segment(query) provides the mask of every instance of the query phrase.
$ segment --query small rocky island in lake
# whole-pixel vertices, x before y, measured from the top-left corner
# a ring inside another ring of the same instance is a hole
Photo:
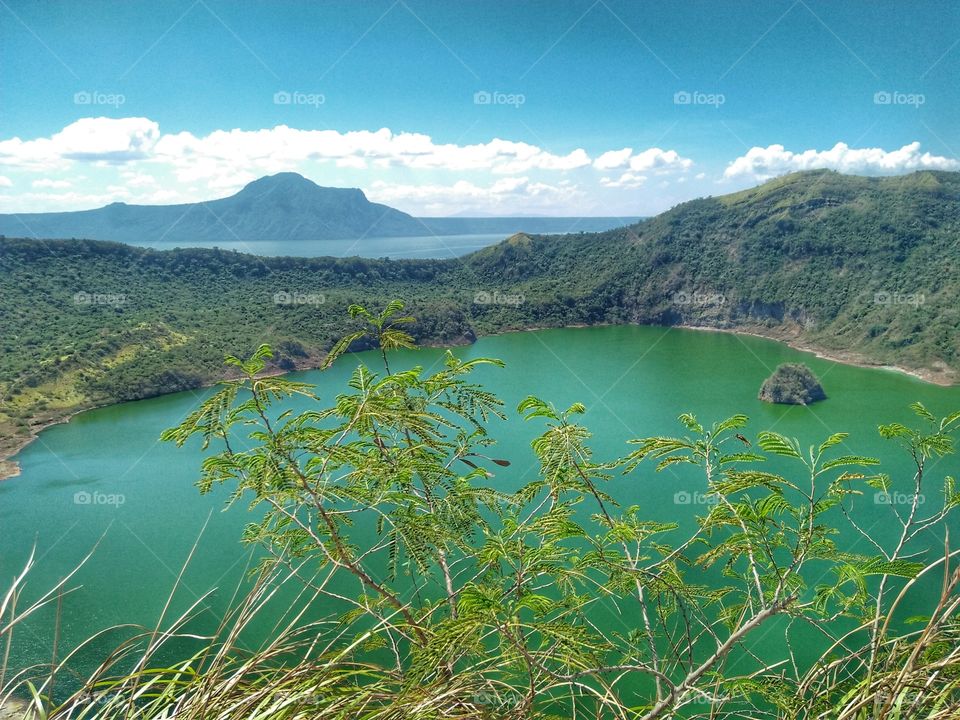
[[[759,392],[759,399],[770,403],[807,405],[817,401],[826,399],[826,395],[818,379],[809,368],[802,364],[794,363],[790,364],[781,364],[770,377],[765,380]]]

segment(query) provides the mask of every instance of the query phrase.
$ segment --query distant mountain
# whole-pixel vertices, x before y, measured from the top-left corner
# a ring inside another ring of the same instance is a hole
[[[281,173],[251,182],[235,195],[212,201],[188,204],[151,206],[114,203],[102,208],[75,212],[0,215],[0,235],[51,238],[84,238],[125,242],[166,241],[185,244],[200,241],[310,240],[356,238],[367,236],[409,236],[425,234],[423,226],[412,216],[384,205],[369,202],[360,189],[322,187],[296,173]]]
[[[0,236],[54,239],[78,238],[133,243],[167,243],[186,246],[230,241],[253,242],[264,240],[276,242],[440,235],[501,234],[505,237],[520,231],[535,233],[565,233],[602,231],[634,222],[639,218],[553,217],[470,217],[416,218],[388,206],[370,202],[360,189],[323,187],[296,173],[287,172],[261,178],[250,183],[233,196],[205,202],[174,205],[131,205],[119,202],[98,209],[56,213],[0,214]]]

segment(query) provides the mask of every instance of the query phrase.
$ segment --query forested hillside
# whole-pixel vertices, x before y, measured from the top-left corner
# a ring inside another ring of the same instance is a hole
[[[789,175],[737,194],[688,202],[640,224],[559,244],[547,237],[503,244],[477,252],[467,262],[484,279],[500,275],[508,286],[528,289],[534,301],[525,303],[517,312],[527,324],[622,322],[711,326],[751,330],[777,337],[799,339],[818,348],[876,363],[891,363],[952,378],[960,362],[957,264],[960,254],[960,174],[925,172],[890,178],[847,177],[827,170]]]

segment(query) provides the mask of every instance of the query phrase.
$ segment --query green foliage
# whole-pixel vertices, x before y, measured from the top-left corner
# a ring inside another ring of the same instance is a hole
[[[819,381],[810,369],[801,363],[786,363],[778,366],[771,376],[764,381],[759,393],[759,399],[770,402],[786,404],[807,405],[827,398]]]

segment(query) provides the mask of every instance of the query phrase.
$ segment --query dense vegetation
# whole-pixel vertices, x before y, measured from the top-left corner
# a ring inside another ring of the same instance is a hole
[[[556,237],[520,235],[457,260],[410,260],[263,258],[215,250],[149,251],[105,242],[0,240],[0,295],[4,349],[0,357],[3,437],[24,436],[30,424],[80,408],[195,386],[222,378],[221,356],[247,356],[262,340],[274,347],[273,370],[316,366],[345,328],[343,314],[350,303],[382,304],[392,297],[405,297],[418,321],[410,331],[421,344],[470,343],[476,335],[519,328],[607,323],[641,323],[738,329],[801,342],[843,358],[900,365],[952,382],[960,365],[960,308],[957,304],[960,227],[960,173],[924,172],[892,178],[863,178],[816,171],[785,176],[743,193],[688,202],[647,221],[609,232]]]
[[[759,399],[773,403],[807,405],[827,398],[819,381],[811,370],[805,365],[801,363],[786,363],[780,365],[764,382],[759,393]]]
[[[18,673],[1,689],[31,697],[36,717],[111,720],[193,719],[496,720],[743,718],[782,720],[954,720],[960,710],[960,568],[946,538],[960,495],[937,461],[953,453],[960,412],[939,420],[915,404],[917,430],[898,424],[879,426],[880,434],[909,455],[912,470],[893,479],[879,471],[878,460],[851,454],[841,432],[808,449],[773,431],[752,432],[741,414],[707,427],[690,415],[680,416],[681,434],[634,439],[625,457],[601,461],[593,457],[580,403],[562,409],[530,396],[514,411],[543,430],[531,443],[541,468],[513,494],[490,486],[491,472],[510,473],[496,454],[490,419],[512,411],[470,378],[473,370],[496,360],[448,358],[443,369],[390,371],[389,351],[413,344],[400,302],[376,315],[354,305],[350,336],[333,349],[331,361],[360,337],[383,351],[377,367],[358,366],[337,398],[320,401],[306,384],[262,375],[272,350],[262,345],[247,360],[227,359],[238,375],[163,438],[181,445],[198,436],[210,449],[197,484],[203,493],[222,483],[255,509],[243,540],[266,550],[250,590],[197,653],[159,665],[158,653],[192,634],[186,616],[145,629],[115,654],[65,702],[49,698],[57,678],[69,676],[70,656]],[[680,463],[694,468],[706,502],[693,529],[651,515],[651,507],[619,507],[603,489],[609,478],[626,474],[637,486],[666,480],[657,472]],[[909,499],[885,504],[890,534],[865,526],[856,498],[877,493]],[[0,604],[0,642],[37,606],[16,602],[23,575]],[[239,641],[244,625],[260,614],[279,617],[270,641],[250,651]],[[303,588],[292,607],[271,605],[273,595],[285,584]],[[316,407],[297,416],[284,406],[291,395],[313,397]],[[773,628],[785,639],[772,658],[760,640]],[[948,549],[918,554],[931,532]],[[318,601],[326,612],[319,622],[306,622],[303,614]],[[919,596],[924,615],[907,617],[906,607]],[[842,527],[856,539],[857,551],[840,543]],[[623,628],[601,622],[609,612],[623,619]]]

